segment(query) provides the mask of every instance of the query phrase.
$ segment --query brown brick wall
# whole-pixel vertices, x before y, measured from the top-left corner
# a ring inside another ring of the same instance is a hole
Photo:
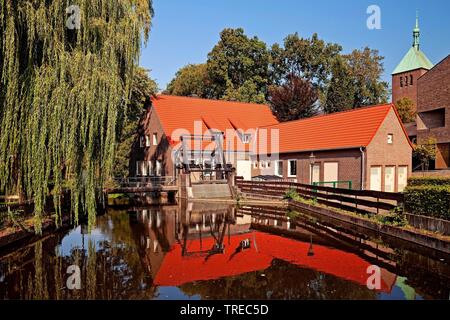
[[[424,69],[419,69],[413,71],[397,74],[392,76],[392,102],[395,103],[402,98],[406,97],[412,100],[414,104],[414,107],[416,107],[418,103],[418,96],[417,91],[418,79],[428,71]],[[413,77],[413,85],[410,85],[410,78],[411,74]],[[405,78],[408,77],[408,86],[406,86]],[[403,77],[403,86],[402,88],[400,82]]]
[[[329,162],[338,162],[338,180],[343,181],[352,181],[352,185],[354,189],[360,189],[361,169],[361,152],[357,149],[348,149],[344,150],[322,151],[314,152],[316,158],[315,163],[320,165],[320,180],[324,182],[324,163]],[[310,184],[310,167],[311,169],[310,158],[311,152],[306,152],[304,153],[293,153],[280,155],[279,159],[283,161],[283,179],[297,179],[298,183]],[[288,161],[292,159],[297,159],[297,176],[293,178],[288,176]],[[252,168],[252,176],[256,176],[262,174],[269,174],[267,170],[256,169]],[[272,162],[271,169],[275,171],[275,166]]]
[[[391,110],[382,124],[372,141],[367,148],[367,168],[365,176],[366,176],[366,189],[370,189],[370,168],[373,166],[382,166],[382,177],[381,181],[382,185],[382,190],[383,192],[385,183],[384,179],[386,166],[396,166],[395,179],[395,191],[398,191],[397,170],[398,166],[408,166],[408,175],[410,175],[412,170],[412,149],[397,117],[393,109]],[[393,144],[388,144],[387,141],[388,134],[393,134]]]
[[[133,151],[130,162],[130,176],[136,176],[136,161],[152,161],[152,166],[155,167],[156,160],[160,160],[162,163],[162,176],[170,176],[174,175],[174,167],[172,159],[172,148],[168,142],[157,114],[153,108],[150,108],[141,124],[140,136],[148,135],[150,137],[151,147],[140,147],[139,141],[136,141],[133,146]],[[153,146],[153,133],[157,133],[158,141],[158,146]]]
[[[438,143],[438,149],[436,163],[436,169],[444,169],[450,167],[450,156],[448,151],[450,140],[450,56],[448,56],[422,77],[418,80],[418,112],[425,112],[445,108],[444,127],[428,129],[418,130],[418,142],[420,143],[431,137],[436,138]],[[419,115],[417,124],[421,124],[421,120]]]

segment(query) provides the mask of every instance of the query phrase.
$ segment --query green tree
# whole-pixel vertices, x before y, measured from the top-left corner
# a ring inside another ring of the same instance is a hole
[[[141,45],[148,39],[153,11],[152,0],[105,1],[92,0],[76,1],[79,7],[73,7],[69,15],[65,12],[70,2],[66,0],[40,1],[31,0],[2,0],[0,6],[0,189],[10,193],[15,192],[26,198],[33,198],[35,205],[36,231],[40,231],[43,212],[51,181],[56,208],[59,215],[60,196],[65,186],[70,190],[73,212],[77,223],[79,213],[87,213],[90,227],[95,223],[97,198],[106,178],[111,174],[114,160],[117,120],[121,112],[125,112],[135,66],[140,54]],[[81,24],[74,23],[79,16]]]
[[[430,161],[434,161],[436,158],[436,148],[437,142],[436,138],[432,137],[429,137],[429,138],[419,144],[418,144],[414,146],[413,157],[418,160],[422,167],[422,170],[427,170],[429,169]]]
[[[317,89],[308,81],[300,78],[294,75],[289,77],[287,82],[280,86],[271,86],[269,89],[269,101],[273,114],[277,117],[279,121],[288,121],[311,117],[317,114],[317,108],[316,103],[318,99]]]
[[[239,28],[237,29],[224,29],[220,35],[220,40],[208,55],[207,65],[209,77],[212,83],[211,89],[213,98],[220,99],[236,99],[243,102],[261,102],[261,97],[267,95],[268,64],[269,54],[265,43],[261,41],[256,37],[248,38],[244,33],[243,29]]]
[[[189,64],[178,71],[175,76],[172,80],[168,85],[165,93],[178,96],[192,96],[194,95],[203,98],[209,98],[211,95],[210,83],[207,66],[206,64]]]
[[[354,80],[351,75],[347,61],[339,57],[335,62],[332,69],[332,77],[327,90],[326,100],[323,106],[323,111],[326,113],[333,113],[353,109],[354,105],[355,95],[357,89],[355,87]]]
[[[326,89],[331,73],[334,62],[339,55],[342,49],[340,45],[333,43],[328,43],[320,39],[317,34],[313,34],[311,38],[303,38],[299,37],[298,32],[285,37],[283,47],[278,44],[273,45],[270,52],[271,56],[270,67],[270,82],[280,86],[292,75],[305,79],[311,83],[318,89],[319,97],[324,100]]]
[[[415,121],[416,114],[414,110],[415,109],[414,102],[410,99],[406,97],[403,98],[395,102],[395,105],[402,121],[404,123],[410,123]]]
[[[125,177],[129,175],[129,161],[134,141],[137,139],[140,122],[145,113],[145,109],[150,103],[150,98],[156,95],[158,88],[156,82],[149,77],[148,71],[140,67],[136,69],[133,79],[131,89],[131,95],[127,106],[126,113],[121,114],[118,123],[116,148],[113,172],[113,175],[117,177]]]
[[[355,89],[356,89],[353,107],[355,108],[383,103],[386,103],[388,98],[388,84],[380,79],[384,71],[383,63],[384,57],[380,56],[377,50],[372,50],[366,47],[362,50],[355,50],[350,54],[344,56],[348,63],[350,74],[353,79]]]

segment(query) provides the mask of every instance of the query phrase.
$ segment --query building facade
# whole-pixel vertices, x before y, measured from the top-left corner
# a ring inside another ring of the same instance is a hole
[[[130,176],[144,177],[151,176],[176,176],[177,172],[176,168],[180,161],[180,151],[183,147],[183,161],[187,159],[191,165],[205,165],[214,163],[223,154],[224,161],[236,168],[238,174],[251,180],[251,162],[250,155],[252,144],[252,138],[258,127],[263,126],[277,124],[278,122],[267,105],[201,99],[197,98],[160,95],[153,99],[141,124],[138,141],[134,143],[132,155],[130,161]],[[212,142],[211,137],[220,137]],[[194,138],[198,140],[190,140],[186,137]]]
[[[420,48],[420,31],[418,17],[416,20],[416,26],[413,31],[413,42],[412,46],[392,73],[392,102],[396,103],[403,98],[409,98],[413,103],[416,110],[418,103],[417,91],[418,79],[434,66]]]
[[[437,151],[435,165],[435,169],[446,169],[450,167],[450,55],[449,55],[428,72],[421,77],[418,81],[418,96],[417,119],[417,138],[419,143],[425,143],[429,137],[437,139]]]
[[[272,176],[305,184],[317,183],[321,185],[346,188],[393,192],[401,192],[405,188],[412,169],[412,146],[404,127],[393,104],[388,104],[343,112],[275,125],[265,129],[279,131],[280,137],[279,150],[278,154],[259,153],[253,157],[253,166],[252,173],[253,177]]]

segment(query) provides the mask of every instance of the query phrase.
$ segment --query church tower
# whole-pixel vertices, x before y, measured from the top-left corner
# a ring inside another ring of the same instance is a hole
[[[415,111],[417,107],[417,79],[420,77],[433,67],[433,65],[424,53],[420,49],[420,32],[418,14],[416,17],[416,25],[413,31],[413,42],[412,46],[392,73],[392,102],[395,103],[399,100],[406,97],[410,99],[414,104]]]

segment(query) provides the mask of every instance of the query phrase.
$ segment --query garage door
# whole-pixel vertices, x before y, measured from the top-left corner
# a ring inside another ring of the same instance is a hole
[[[382,182],[381,181],[381,174],[382,170],[381,166],[376,166],[378,167],[371,167],[370,172],[370,190],[375,191],[381,191]]]
[[[238,160],[237,162],[237,166],[236,170],[237,176],[241,176],[244,177],[244,180],[251,180],[252,176],[251,172],[252,168],[252,164],[251,161],[245,160]]]
[[[329,163],[324,163],[324,182],[335,182],[339,180],[338,177],[338,163],[336,162],[327,162]],[[333,184],[331,183],[324,186],[328,186],[333,187]]]
[[[384,191],[387,192],[395,192],[395,167],[393,166],[389,166],[385,167],[385,187]]]

